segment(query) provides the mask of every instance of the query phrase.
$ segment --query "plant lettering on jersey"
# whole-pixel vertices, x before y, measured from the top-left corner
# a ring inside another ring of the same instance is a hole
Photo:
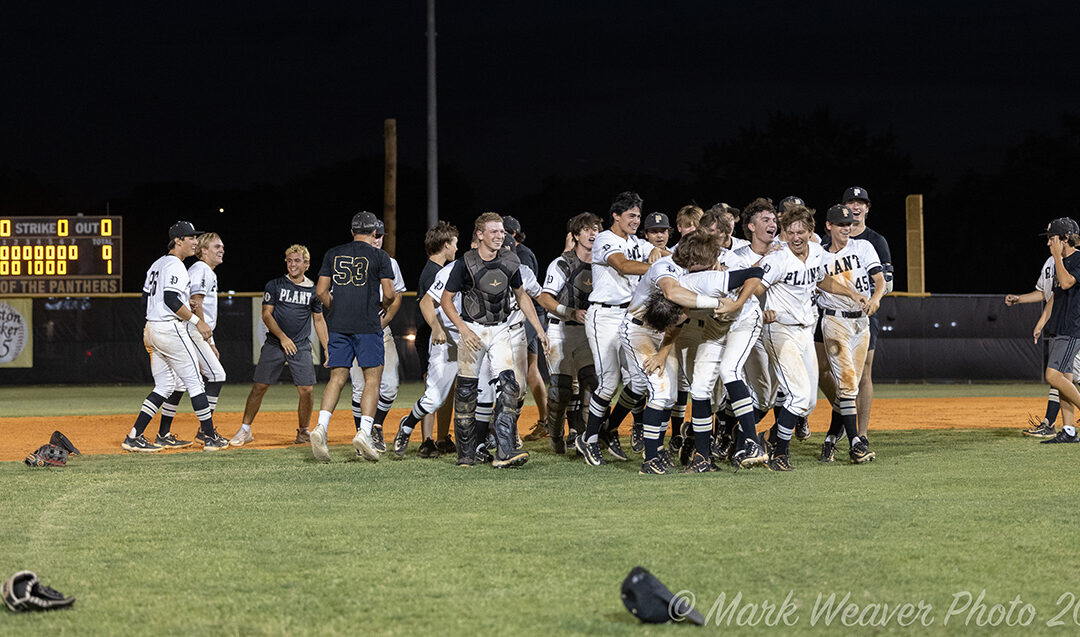
[[[347,255],[340,255],[334,257],[334,274],[332,280],[337,285],[342,285],[363,286],[367,284],[369,263],[367,257],[355,257]]]
[[[789,285],[798,286],[816,285],[819,278],[819,267],[814,267],[803,271],[788,272],[785,276],[784,283]]]

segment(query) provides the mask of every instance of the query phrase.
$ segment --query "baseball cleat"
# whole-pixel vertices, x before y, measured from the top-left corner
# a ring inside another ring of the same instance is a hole
[[[194,443],[191,441],[177,439],[173,433],[169,432],[163,436],[159,434],[156,438],[154,444],[165,449],[176,449],[188,447]]]
[[[131,452],[142,452],[149,453],[161,451],[162,447],[149,442],[143,434],[136,437],[126,437],[122,444],[122,449]]]
[[[794,430],[794,435],[798,441],[805,441],[811,437],[811,433],[809,429],[807,417],[800,417]]]
[[[539,421],[533,425],[532,429],[524,438],[525,441],[537,441],[549,436],[546,424]]]
[[[478,445],[476,451],[474,458],[476,463],[483,464],[490,464],[494,461],[494,457],[486,445]]]
[[[876,457],[875,452],[870,451],[866,443],[862,439],[857,443],[852,445],[849,452],[849,457],[852,464],[860,464],[871,461]]]
[[[673,473],[677,471],[677,469],[668,450],[662,447],[658,449],[658,456],[664,465],[667,472],[669,473]]]
[[[212,435],[204,438],[203,443],[203,450],[209,452],[219,451],[229,447],[230,442],[215,431],[214,431]]]
[[[329,462],[331,460],[327,446],[327,435],[324,429],[317,427],[310,432],[310,443],[313,455],[316,460],[322,462]]]
[[[822,445],[819,461],[825,463],[831,463],[835,462],[835,443],[830,441],[826,440]]]
[[[361,456],[370,461],[376,462],[380,459],[380,455],[374,445],[371,435],[362,430],[358,430],[352,441],[354,447]]]
[[[457,449],[449,434],[446,438],[438,440],[436,443],[436,447],[441,454],[457,454]]]
[[[411,432],[405,432],[403,426],[407,416],[404,416],[399,423],[399,428],[393,441],[393,451],[397,459],[403,458],[407,451]]]
[[[304,429],[298,428],[297,433],[294,444],[310,444],[310,435],[309,431],[305,427]]]
[[[714,437],[711,447],[711,453],[715,462],[721,463],[730,461],[735,450],[735,442],[733,436],[723,433],[718,437]]]
[[[644,451],[644,446],[643,425],[636,422],[632,425],[630,441],[631,439],[631,449],[636,453],[640,453]]]
[[[494,468],[506,468],[519,467],[525,464],[529,458],[528,452],[523,450],[515,450],[508,458],[504,459],[495,458],[491,463]]]
[[[434,440],[430,438],[426,438],[422,443],[418,449],[418,457],[426,459],[439,457],[441,454],[436,445]]]
[[[713,471],[711,461],[695,451],[692,455],[688,463],[682,471],[684,473],[701,473]]]
[[[679,449],[678,455],[680,464],[685,467],[689,466],[693,460],[691,459],[695,453],[695,444],[692,437],[684,437],[682,446]],[[703,433],[702,435],[707,435]]]
[[[555,454],[565,455],[567,450],[566,442],[565,438],[552,436],[550,439],[552,449]]]
[[[665,475],[668,473],[667,468],[660,457],[658,456],[645,461],[644,461],[639,471],[639,475]]]
[[[380,453],[385,452],[387,448],[384,441],[382,424],[373,424],[371,435],[374,449]]]
[[[1075,433],[1070,436],[1066,431],[1064,427],[1063,429],[1059,431],[1055,437],[1051,439],[1041,441],[1040,444],[1076,443],[1080,442],[1080,437]]]
[[[1022,434],[1026,436],[1038,438],[1051,438],[1055,437],[1056,433],[1055,427],[1045,419],[1037,422],[1034,417],[1031,417],[1028,424],[1033,425],[1028,429],[1022,430]]]
[[[587,443],[584,438],[584,434],[580,434],[575,440],[574,446],[583,457],[588,465],[595,466],[600,466],[606,464],[596,443]]]
[[[607,436],[601,439],[603,443],[605,443],[608,451],[615,460],[622,462],[630,460],[621,447],[621,442],[617,432],[608,432]]]
[[[229,442],[230,446],[240,447],[245,444],[253,442],[253,436],[249,429],[246,431],[242,426]]]
[[[739,468],[746,469],[759,465],[768,463],[768,456],[760,446],[753,440],[747,440],[744,449],[733,456],[738,462]]]
[[[791,471],[795,470],[794,466],[790,463],[789,455],[785,454],[771,457],[766,464],[769,470],[779,472]]]

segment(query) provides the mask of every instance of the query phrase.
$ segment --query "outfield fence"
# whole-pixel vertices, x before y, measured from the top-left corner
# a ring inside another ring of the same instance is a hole
[[[883,300],[879,315],[883,328],[875,356],[874,376],[877,381],[943,381],[1040,380],[1045,363],[1044,345],[1034,343],[1031,334],[1042,307],[1038,303],[1006,308],[1001,295],[936,295],[919,297],[890,296]],[[74,297],[0,297],[0,384],[99,383],[150,383],[149,359],[141,341],[144,318],[141,300],[137,294]],[[251,380],[259,344],[261,293],[221,294],[215,340],[230,381],[243,382]],[[416,339],[418,323],[422,322],[414,294],[407,294],[392,325],[404,380],[420,380],[422,372]],[[328,378],[328,371],[317,365],[320,382]],[[290,382],[287,370],[281,381]]]

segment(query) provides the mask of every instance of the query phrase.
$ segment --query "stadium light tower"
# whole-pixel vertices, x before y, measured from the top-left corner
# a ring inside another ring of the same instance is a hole
[[[435,0],[427,0],[427,130],[428,134],[427,157],[427,192],[428,196],[427,207],[427,227],[434,227],[438,220],[438,169],[437,146],[436,71],[436,61]]]

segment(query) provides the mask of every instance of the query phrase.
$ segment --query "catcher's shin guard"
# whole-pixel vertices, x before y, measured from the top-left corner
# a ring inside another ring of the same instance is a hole
[[[511,457],[516,450],[515,434],[518,411],[518,398],[520,387],[512,370],[507,370],[500,373],[498,379],[498,391],[493,413],[492,423],[497,443],[496,459],[505,459]]]
[[[455,431],[458,441],[457,448],[459,462],[474,459],[476,446],[475,433],[475,414],[478,391],[478,378],[458,377],[456,382],[455,399],[454,424]]]
[[[572,392],[572,377],[565,374],[553,374],[551,378],[551,383],[549,388],[547,406],[548,410],[547,427],[549,435],[555,438],[562,438],[564,433],[563,428],[563,421],[567,407],[570,401]]]

